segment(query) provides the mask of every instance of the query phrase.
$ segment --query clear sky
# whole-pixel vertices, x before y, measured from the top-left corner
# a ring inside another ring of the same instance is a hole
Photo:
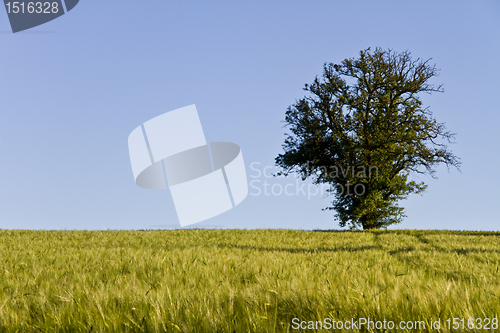
[[[323,62],[337,62],[354,56],[367,47],[410,51],[414,57],[429,58],[442,70],[433,83],[444,83],[445,93],[423,96],[435,117],[457,136],[452,151],[461,158],[463,172],[439,166],[436,179],[420,176],[430,186],[423,195],[412,195],[400,204],[406,207],[407,219],[391,228],[433,229],[499,230],[500,146],[500,1],[252,1],[82,0],[72,11],[53,21],[23,32],[12,34],[5,9],[0,11],[0,228],[31,229],[138,229],[179,227],[179,223],[169,190],[144,190],[135,185],[129,160],[127,138],[134,128],[159,114],[196,103],[207,141],[225,141],[237,143],[241,147],[250,182],[255,180],[247,198],[236,208],[192,227],[334,229],[339,227],[330,211],[321,211],[331,200],[320,195],[307,196],[307,182],[303,195],[295,178],[281,179],[256,177],[267,166],[272,166],[284,140],[283,120],[286,108],[304,95],[303,86],[321,74]],[[264,194],[264,181],[296,189],[293,196]]]

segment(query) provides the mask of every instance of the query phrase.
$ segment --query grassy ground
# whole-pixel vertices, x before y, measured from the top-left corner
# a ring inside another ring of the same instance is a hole
[[[429,332],[470,331],[499,332],[500,306],[500,233],[432,231],[314,232],[285,230],[205,230],[145,231],[0,231],[0,332],[20,331],[79,332],[278,332],[323,331],[317,322],[329,318],[350,322],[365,318],[375,321],[393,321],[396,326],[392,331],[365,326],[348,332],[405,331],[397,328],[400,321],[423,321],[426,328],[406,330]],[[458,318],[458,330],[448,330],[448,318],[453,328],[453,318]],[[430,329],[431,321],[440,319],[441,329]],[[478,330],[479,324],[485,325],[490,319],[489,330]],[[319,329],[297,329],[301,322],[303,328],[315,326]],[[474,318],[473,327],[468,318]]]

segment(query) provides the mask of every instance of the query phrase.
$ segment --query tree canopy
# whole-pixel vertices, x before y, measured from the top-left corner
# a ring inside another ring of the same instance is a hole
[[[298,173],[303,179],[310,178],[317,184],[330,183],[329,193],[334,196],[332,206],[325,209],[335,210],[341,227],[347,226],[366,229],[376,229],[400,222],[405,216],[403,208],[397,203],[412,193],[422,193],[426,187],[425,183],[411,180],[410,174],[428,174],[435,178],[435,167],[441,163],[459,168],[460,161],[445,145],[453,141],[454,134],[447,131],[443,123],[438,123],[433,117],[429,107],[424,107],[421,98],[421,93],[443,92],[442,86],[430,84],[430,79],[438,75],[438,69],[427,60],[413,59],[408,51],[398,53],[394,51],[377,48],[373,51],[369,48],[359,53],[359,58],[344,59],[340,64],[324,63],[323,75],[304,87],[309,94],[296,102],[287,109],[285,116],[286,125],[291,133],[287,134],[283,145],[284,153],[277,155],[276,164],[283,169],[279,174],[287,175],[293,172]]]

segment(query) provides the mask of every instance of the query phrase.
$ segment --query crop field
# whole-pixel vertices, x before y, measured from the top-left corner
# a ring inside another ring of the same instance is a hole
[[[417,230],[348,232],[279,230],[218,230],[186,229],[165,231],[22,231],[0,230],[0,332],[347,332],[500,332],[500,233],[486,232],[424,231]],[[404,330],[399,324],[406,321]]]

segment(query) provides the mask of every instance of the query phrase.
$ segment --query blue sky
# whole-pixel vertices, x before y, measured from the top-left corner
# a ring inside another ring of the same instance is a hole
[[[500,75],[500,2],[496,1],[211,1],[121,0],[82,0],[72,11],[52,22],[12,35],[5,10],[0,10],[0,229],[125,229],[170,228],[180,225],[168,190],[144,190],[135,185],[128,155],[127,137],[134,128],[155,116],[191,104],[196,104],[207,141],[225,141],[237,143],[241,147],[250,181],[263,190],[263,183],[299,186],[295,178],[282,179],[255,177],[266,166],[272,166],[284,140],[283,120],[286,108],[304,95],[303,86],[321,74],[323,62],[339,62],[345,58],[356,57],[361,49],[379,47],[411,52],[414,57],[432,58],[442,73],[432,83],[443,83],[446,92],[422,97],[439,122],[445,122],[448,129],[458,134],[451,150],[461,158],[463,172],[439,166],[436,179],[420,176],[430,186],[423,195],[412,195],[400,204],[406,208],[407,219],[391,228],[433,229],[500,230],[498,208],[500,181],[499,171]],[[267,196],[251,187],[249,196],[234,209],[193,227],[339,229],[332,212],[321,211],[331,200],[320,195]]]

